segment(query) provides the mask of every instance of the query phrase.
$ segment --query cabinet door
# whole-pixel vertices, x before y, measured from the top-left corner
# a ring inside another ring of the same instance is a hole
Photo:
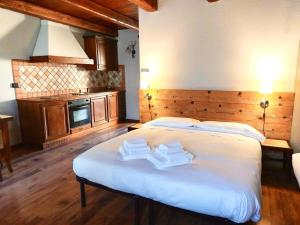
[[[107,70],[118,71],[118,53],[117,44],[117,40],[111,39],[106,39],[105,42],[105,62]]]
[[[93,36],[89,37],[85,37],[85,51],[89,57],[90,58],[94,59],[94,65],[87,65],[86,67],[87,69],[108,70],[113,70],[117,71],[118,69],[118,57],[117,44],[117,40],[111,38],[107,38],[102,36]]]
[[[107,123],[108,122],[107,107],[107,98],[106,96],[102,96],[100,97],[94,98],[91,100],[92,112],[92,125],[95,126]]]
[[[96,43],[97,59],[96,57],[97,69],[100,70],[105,70],[106,68],[106,63],[107,65],[106,58],[107,47],[105,41],[105,40],[101,38],[101,39],[96,38]]]
[[[118,119],[118,95],[114,93],[115,94],[112,94],[108,95],[108,105],[109,117],[109,121],[113,121]]]
[[[44,135],[45,141],[53,140],[67,135],[70,133],[69,123],[68,112],[68,108],[67,103],[49,103],[41,105],[42,116]]]

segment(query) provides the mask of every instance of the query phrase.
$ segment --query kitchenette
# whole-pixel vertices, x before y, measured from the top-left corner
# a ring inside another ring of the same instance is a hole
[[[12,64],[14,81],[11,85],[15,90],[18,105],[21,130],[23,143],[38,145],[45,149],[53,148],[68,142],[75,136],[101,129],[112,127],[126,118],[125,89],[125,67],[118,64],[117,39],[100,35],[90,35],[84,36],[84,49],[75,38],[68,26],[44,20],[40,22],[41,26],[32,57],[28,60],[13,59]]]
[[[82,132],[89,132],[98,129],[102,129],[112,127],[125,118],[124,106],[125,102],[124,91],[98,91],[100,92],[88,93],[73,93],[54,96],[44,96],[20,99],[18,100],[19,114],[21,126],[23,143],[40,145],[45,149],[52,148],[67,142],[71,140],[73,136]]]

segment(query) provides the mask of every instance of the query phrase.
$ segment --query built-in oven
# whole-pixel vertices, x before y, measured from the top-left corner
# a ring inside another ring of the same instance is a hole
[[[82,99],[70,100],[68,103],[69,110],[69,114],[70,128],[75,128],[90,124],[91,124],[91,114],[90,99],[86,98]]]

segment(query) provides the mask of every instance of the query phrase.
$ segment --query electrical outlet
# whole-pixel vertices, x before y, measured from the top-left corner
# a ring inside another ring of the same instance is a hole
[[[10,86],[12,88],[16,88],[14,89],[19,88],[20,88],[18,83],[11,83]]]

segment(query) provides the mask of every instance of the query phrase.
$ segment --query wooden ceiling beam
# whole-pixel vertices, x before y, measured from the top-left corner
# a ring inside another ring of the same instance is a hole
[[[117,36],[118,34],[117,30],[97,24],[81,19],[71,16],[52,10],[48,9],[29,3],[17,0],[0,0],[0,8],[3,8],[29,15],[44,19],[76,27],[108,35],[113,36]]]
[[[156,0],[128,0],[128,1],[133,3],[137,5],[139,7],[147,11],[152,12],[157,11],[158,9],[158,1]]]
[[[102,19],[107,21],[118,25],[122,27],[126,27],[132,29],[137,30],[139,29],[138,25],[138,21],[112,10],[104,6],[98,4],[90,0],[62,0],[60,1],[73,6],[80,9],[92,15],[94,15]]]

